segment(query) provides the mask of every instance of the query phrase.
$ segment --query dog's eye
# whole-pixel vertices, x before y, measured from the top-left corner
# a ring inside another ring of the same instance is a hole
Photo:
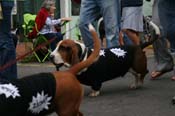
[[[71,48],[70,47],[60,46],[58,50],[59,51],[69,51]]]

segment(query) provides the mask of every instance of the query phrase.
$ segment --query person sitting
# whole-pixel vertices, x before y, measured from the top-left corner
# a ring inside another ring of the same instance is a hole
[[[56,25],[61,24],[62,21],[69,21],[72,19],[68,17],[58,19],[54,19],[53,16],[55,9],[56,9],[55,4],[55,0],[44,0],[43,4],[42,4],[41,8],[38,13],[35,20],[35,26],[32,31],[28,34],[28,38],[32,39],[36,37],[37,37],[38,33],[44,35],[44,38],[45,36],[48,40],[50,39],[54,39],[52,38],[56,37],[52,43],[51,41],[51,50],[53,51],[55,49],[56,45],[59,41],[63,39],[63,37],[61,33],[62,32],[57,32],[55,28],[53,27]]]

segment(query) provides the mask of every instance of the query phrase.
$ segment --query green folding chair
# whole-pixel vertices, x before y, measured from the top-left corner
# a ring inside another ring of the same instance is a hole
[[[36,15],[30,14],[31,13],[27,13],[23,15],[24,23],[22,26],[24,30],[24,35],[26,35],[30,32],[31,32],[33,28],[35,25],[35,21]]]
[[[36,37],[32,39],[28,39],[27,37],[28,33],[32,31],[33,27],[34,27],[34,25],[37,30],[37,26],[35,22],[36,15],[33,15],[29,13],[27,13],[23,15],[24,19],[23,30],[24,28],[24,35],[26,35],[26,41],[34,43],[33,44],[32,50],[33,50],[43,43],[46,42],[48,42],[47,38],[46,38],[42,35],[38,33],[37,37]],[[33,52],[34,55],[38,62],[42,63],[46,61],[48,58],[49,60],[49,55],[51,51],[50,44],[46,45],[48,46],[40,46],[42,47],[38,50]]]

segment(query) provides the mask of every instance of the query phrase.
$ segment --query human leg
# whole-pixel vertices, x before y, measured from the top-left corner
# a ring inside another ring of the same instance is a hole
[[[51,50],[53,51],[56,47],[57,43],[61,40],[62,40],[62,38],[61,34],[57,33],[47,33],[49,34],[44,34],[45,38],[47,38],[49,40],[55,38],[50,44]]]
[[[80,15],[80,21],[79,26],[83,41],[85,43],[86,47],[93,48],[93,44],[92,37],[91,33],[90,33],[88,28],[88,24],[91,23],[97,19],[97,16],[98,18],[100,14],[100,10],[98,6],[97,7],[97,3],[96,0],[83,0],[81,4]]]
[[[160,17],[161,17],[160,22],[163,28],[163,35],[169,40],[170,44],[170,49],[171,51],[175,51],[175,43],[174,39],[175,35],[175,9],[174,5],[175,7],[175,2],[170,2],[169,0],[169,2],[161,0],[159,0],[159,11],[162,13],[159,13]]]
[[[155,79],[165,73],[173,70],[173,59],[171,55],[168,50],[167,46],[166,42],[167,43],[165,38],[163,39],[164,38],[160,38],[154,42],[153,46],[155,55],[155,59],[157,63],[156,67],[155,67],[154,71],[152,71],[151,75],[152,79]]]
[[[57,32],[56,35],[56,45],[59,41],[63,40],[63,36],[61,32]]]
[[[174,16],[172,18],[170,22],[172,22],[168,29],[167,36],[168,39],[170,43],[170,51],[173,53],[175,53],[175,14],[174,12]],[[175,10],[173,11],[175,12]]]
[[[0,49],[0,66],[4,66],[8,64],[8,63],[11,64],[11,65],[6,68],[1,70],[0,73],[0,78],[4,78],[8,79],[17,78],[17,67],[16,63],[12,63],[14,62],[16,58],[16,54],[14,44],[12,41],[8,43],[12,43],[7,45],[9,45],[9,48],[6,48],[5,45],[0,47],[1,51]],[[6,36],[2,36],[0,33],[0,40],[1,38],[1,37],[5,37]]]
[[[128,37],[128,38],[132,40],[132,41],[135,45],[139,45],[140,43],[140,38],[139,33],[142,32],[143,32],[143,19],[142,6],[138,7],[124,7],[122,11],[122,20],[123,18],[122,27],[121,25],[122,30]]]
[[[109,0],[111,1],[104,0],[100,0],[99,2],[98,0],[98,3],[101,7],[100,11],[101,10],[104,21],[105,29],[106,37],[107,47],[110,47],[114,46],[119,45],[119,35],[120,19],[120,0]]]
[[[13,64],[6,68],[1,70],[0,73],[0,78],[17,78],[17,67],[16,63],[13,63],[16,58],[16,52],[15,47],[13,41],[13,39],[10,32],[11,30],[11,12],[14,4],[13,2],[5,1],[1,1],[1,3],[3,11],[3,20],[0,21],[0,53],[1,51],[0,56],[0,66],[3,66],[7,64],[8,62]]]
[[[139,45],[140,43],[140,39],[138,33],[138,32],[128,29],[124,30],[126,29],[122,30],[131,40],[135,45]]]
[[[173,70],[173,59],[171,55],[168,50],[166,38],[167,38],[166,33],[167,33],[166,29],[167,21],[165,14],[166,8],[165,9],[162,5],[161,7],[162,3],[158,3],[161,1],[162,2],[161,0],[158,1],[153,3],[156,3],[153,6],[153,22],[154,22],[161,27],[160,24],[164,27],[159,29],[161,29],[161,35],[162,35],[159,39],[154,42],[153,46],[155,55],[155,60],[156,58],[157,65],[155,69],[156,70],[151,73],[151,77],[154,79],[167,72]],[[159,21],[159,17],[161,17],[160,22]],[[157,13],[160,11],[162,13]]]

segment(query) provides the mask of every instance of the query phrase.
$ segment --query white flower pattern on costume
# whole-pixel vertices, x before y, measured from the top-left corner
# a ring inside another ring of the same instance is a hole
[[[100,50],[99,56],[100,55],[101,56],[105,56],[105,51],[104,50]]]
[[[128,53],[120,48],[113,48],[109,50],[117,56],[120,57],[125,57],[125,54]]]
[[[29,103],[29,106],[30,104],[28,111],[29,109],[32,113],[37,114],[39,114],[42,110],[46,109],[47,111],[49,109],[48,105],[52,104],[48,101],[50,101],[52,97],[48,97],[47,93],[46,95],[44,95],[44,91],[42,91],[41,94],[39,93],[38,92],[36,97],[33,96],[32,98],[32,102]]]
[[[10,83],[11,84],[0,84],[0,95],[4,94],[6,97],[6,98],[10,98],[8,97],[12,96],[14,100],[16,97],[20,97],[19,91],[18,88]]]

